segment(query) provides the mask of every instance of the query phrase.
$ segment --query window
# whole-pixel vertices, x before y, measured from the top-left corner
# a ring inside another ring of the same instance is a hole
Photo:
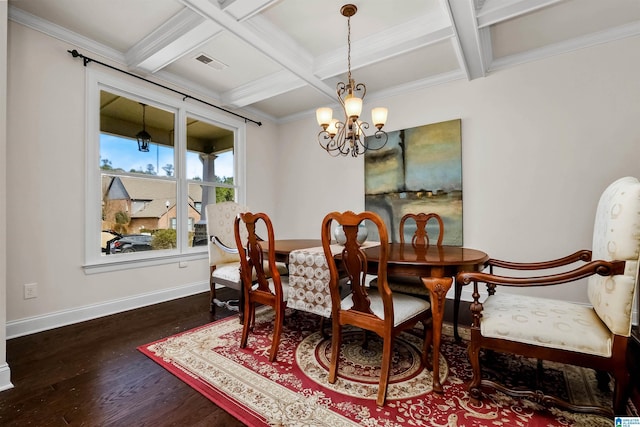
[[[140,88],[94,71],[90,75],[89,105],[98,106],[89,112],[87,159],[88,186],[86,268],[117,265],[128,266],[134,261],[143,262],[169,260],[177,258],[206,256],[206,227],[203,206],[217,201],[232,200],[242,202],[243,189],[239,171],[243,162],[239,155],[243,152],[244,125],[210,108],[201,107]],[[146,149],[142,149],[136,136],[143,131],[151,137]]]

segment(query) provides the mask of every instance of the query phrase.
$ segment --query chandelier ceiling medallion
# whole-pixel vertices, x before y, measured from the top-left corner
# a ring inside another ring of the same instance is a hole
[[[364,153],[369,150],[377,150],[383,147],[387,142],[388,136],[382,129],[386,121],[388,112],[386,108],[380,107],[372,108],[372,121],[376,129],[373,136],[380,142],[375,144],[375,148],[368,145],[365,140],[366,136],[365,130],[369,128],[369,123],[359,120],[362,110],[363,100],[366,93],[366,86],[362,83],[357,83],[353,80],[351,72],[351,30],[350,19],[357,11],[357,7],[352,4],[345,4],[340,11],[347,19],[348,36],[347,40],[348,54],[348,83],[339,82],[336,87],[337,95],[344,115],[343,122],[333,117],[333,109],[326,107],[316,109],[316,118],[322,129],[318,135],[318,141],[321,147],[333,156],[345,156],[349,154],[354,157]]]

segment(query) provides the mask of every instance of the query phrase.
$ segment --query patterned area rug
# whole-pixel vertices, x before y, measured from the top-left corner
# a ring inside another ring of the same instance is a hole
[[[258,310],[256,325],[245,349],[239,349],[241,326],[235,316],[140,347],[141,351],[215,403],[249,426],[325,426],[329,427],[352,426],[384,427],[409,426],[613,426],[613,420],[591,415],[575,414],[552,408],[546,409],[531,401],[514,399],[499,393],[487,395],[480,406],[470,405],[465,386],[471,375],[465,343],[458,344],[448,336],[444,336],[440,369],[445,395],[432,394],[432,373],[419,367],[420,338],[405,332],[396,341],[386,407],[378,408],[375,403],[378,382],[381,342],[375,335],[369,335],[367,348],[362,347],[364,333],[359,330],[346,330],[338,381],[332,385],[327,382],[331,340],[324,339],[318,330],[319,317],[297,311],[288,311],[276,363],[268,362],[273,316],[271,310]],[[598,392],[593,371],[561,365],[545,365],[545,376],[549,387],[575,402],[589,403],[610,402],[611,394]],[[535,364],[525,360],[517,361],[492,358],[494,365],[487,370],[490,375],[505,375],[514,381],[523,381],[535,373]]]

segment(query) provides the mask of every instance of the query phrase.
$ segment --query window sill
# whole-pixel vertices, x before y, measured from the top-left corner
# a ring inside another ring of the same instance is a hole
[[[196,253],[178,254],[131,259],[120,259],[113,261],[106,261],[98,263],[91,263],[83,265],[85,274],[96,274],[138,268],[150,267],[160,265],[172,264],[182,262],[204,259],[208,257],[207,252],[198,252]]]

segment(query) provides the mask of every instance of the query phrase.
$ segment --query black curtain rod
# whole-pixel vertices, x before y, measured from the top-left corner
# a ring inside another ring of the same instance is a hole
[[[163,88],[183,96],[183,101],[188,98],[195,100],[212,107],[227,113],[241,118],[245,120],[245,124],[248,121],[256,124],[262,127],[262,123],[215,105],[208,102],[163,85],[127,71],[114,67],[110,65],[85,56],[81,54],[76,49],[67,51],[75,58],[79,57],[83,59],[83,65],[86,67],[89,62],[93,62],[111,69],[128,75]]]

